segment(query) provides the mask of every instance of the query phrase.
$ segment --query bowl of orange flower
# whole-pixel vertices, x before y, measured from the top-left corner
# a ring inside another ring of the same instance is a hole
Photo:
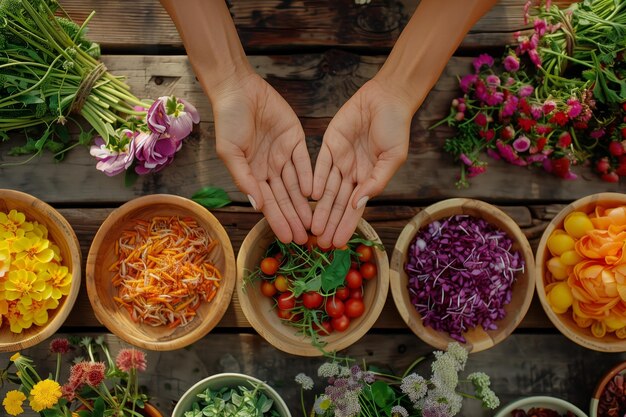
[[[0,189],[0,351],[15,351],[32,346],[46,339],[56,332],[70,313],[79,291],[81,275],[81,256],[78,241],[72,227],[62,215],[48,204],[31,195],[14,190]]]
[[[211,331],[220,320],[228,307],[234,289],[236,274],[234,253],[229,237],[220,223],[208,210],[196,203],[180,196],[162,194],[141,197],[131,200],[112,212],[103,223],[97,233],[90,248],[86,266],[86,279],[88,295],[97,318],[113,333],[128,343],[150,350],[170,350],[182,348],[198,340]]]
[[[536,258],[537,292],[543,308],[551,321],[564,335],[581,346],[601,352],[626,352],[626,253],[623,248],[626,243],[626,195],[617,193],[598,193],[577,200],[562,209],[546,228],[538,247]]]

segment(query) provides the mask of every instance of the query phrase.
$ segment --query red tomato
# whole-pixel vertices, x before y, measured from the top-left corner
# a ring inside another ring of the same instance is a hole
[[[270,276],[275,275],[279,268],[279,262],[276,258],[272,257],[266,257],[261,261],[260,266],[262,272],[266,275]]]
[[[358,288],[350,290],[350,296],[347,298],[358,299],[362,299],[363,297],[363,288],[361,287]]]
[[[295,296],[290,292],[288,291],[281,294],[280,295],[277,300],[277,304],[279,309],[284,310],[290,310],[294,308],[295,306],[296,300]]]
[[[350,320],[347,316],[343,314],[339,316],[331,319],[331,324],[334,330],[341,332],[345,331],[349,326],[350,322]]]
[[[353,289],[360,288],[362,284],[362,276],[360,272],[358,270],[354,269],[350,269],[347,274],[345,278],[345,283],[348,288]]]
[[[280,292],[284,292],[288,290],[289,286],[289,284],[288,280],[285,276],[281,275],[278,275],[274,281],[274,285],[276,289]]]
[[[338,317],[343,315],[344,311],[344,303],[336,297],[331,297],[326,300],[326,305],[325,310],[328,315],[333,318]]]
[[[319,325],[315,323],[313,324],[313,328],[317,333],[318,335],[325,336],[330,334],[333,330],[330,320],[324,320],[326,321],[322,321]]]
[[[311,309],[317,309],[322,305],[323,301],[323,296],[319,293],[314,291],[310,291],[303,294],[302,297],[303,304],[306,308]]]
[[[278,263],[282,262],[282,260],[284,256],[285,255],[281,252],[277,252],[274,256],[274,258],[278,260],[280,262]]]
[[[360,244],[355,250],[359,256],[358,258],[360,262],[370,262],[373,256],[373,251],[372,247],[364,245],[365,244]]]
[[[306,246],[309,251],[312,251],[314,248],[318,247],[317,242],[317,236],[313,235],[310,234],[306,243]]]
[[[261,284],[261,292],[264,296],[268,297],[272,297],[276,294],[277,290],[273,283],[267,280],[263,280]]]
[[[288,310],[283,310],[279,308],[277,309],[276,310],[277,314],[280,319],[287,320],[291,321],[292,319],[295,315],[294,313]]]
[[[351,291],[349,288],[345,287],[340,287],[336,289],[335,295],[339,300],[344,301],[350,298]]]
[[[356,318],[362,316],[365,310],[365,305],[361,299],[350,298],[345,303],[345,315],[350,318]]]
[[[366,262],[361,265],[360,270],[359,270],[363,278],[368,280],[371,279],[375,278],[377,274],[377,268],[375,264],[370,262]]]

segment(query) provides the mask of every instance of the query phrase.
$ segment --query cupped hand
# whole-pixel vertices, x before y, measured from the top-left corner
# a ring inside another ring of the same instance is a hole
[[[407,156],[411,121],[414,111],[411,104],[399,94],[394,94],[375,78],[366,83],[344,104],[331,121],[324,136],[322,145],[315,166],[312,197],[318,201],[313,214],[311,231],[317,238],[318,244],[323,247],[335,246],[340,247],[346,244],[354,232],[368,200],[381,193],[396,171],[404,162]]]
[[[244,76],[226,82],[211,96],[215,122],[217,154],[224,162],[239,189],[248,196],[254,208],[263,212],[274,233],[283,242],[305,243],[308,237],[307,232],[311,225],[312,213],[308,200],[312,190],[312,171],[310,158],[306,145],[304,132],[298,118],[289,105],[268,83],[255,73],[251,72]]]

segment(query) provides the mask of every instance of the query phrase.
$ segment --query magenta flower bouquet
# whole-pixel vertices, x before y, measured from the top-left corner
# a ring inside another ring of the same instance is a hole
[[[531,19],[530,12],[534,12],[533,30],[530,35],[516,34],[517,47],[508,50],[500,61],[485,53],[473,60],[473,72],[460,77],[459,83],[462,95],[452,101],[449,116],[440,122],[457,128],[455,136],[445,141],[444,149],[461,162],[461,174],[457,186],[468,186],[468,179],[488,170],[483,155],[519,166],[537,166],[549,173],[565,179],[574,179],[578,176],[570,169],[575,165],[590,165],[605,181],[616,182],[626,173],[626,70],[624,37],[617,34],[626,32],[626,3],[608,0],[577,3],[564,11],[551,4],[533,6],[530,1],[526,5],[526,18]]]

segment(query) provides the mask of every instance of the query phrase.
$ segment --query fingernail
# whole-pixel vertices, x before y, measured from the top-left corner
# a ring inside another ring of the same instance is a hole
[[[255,201],[253,197],[251,195],[247,195],[247,199],[248,198],[250,203],[255,211],[257,210],[257,206]]]
[[[359,200],[357,203],[356,209],[360,209],[364,207],[368,201],[369,199],[369,197],[367,196],[365,196],[360,199]]]

